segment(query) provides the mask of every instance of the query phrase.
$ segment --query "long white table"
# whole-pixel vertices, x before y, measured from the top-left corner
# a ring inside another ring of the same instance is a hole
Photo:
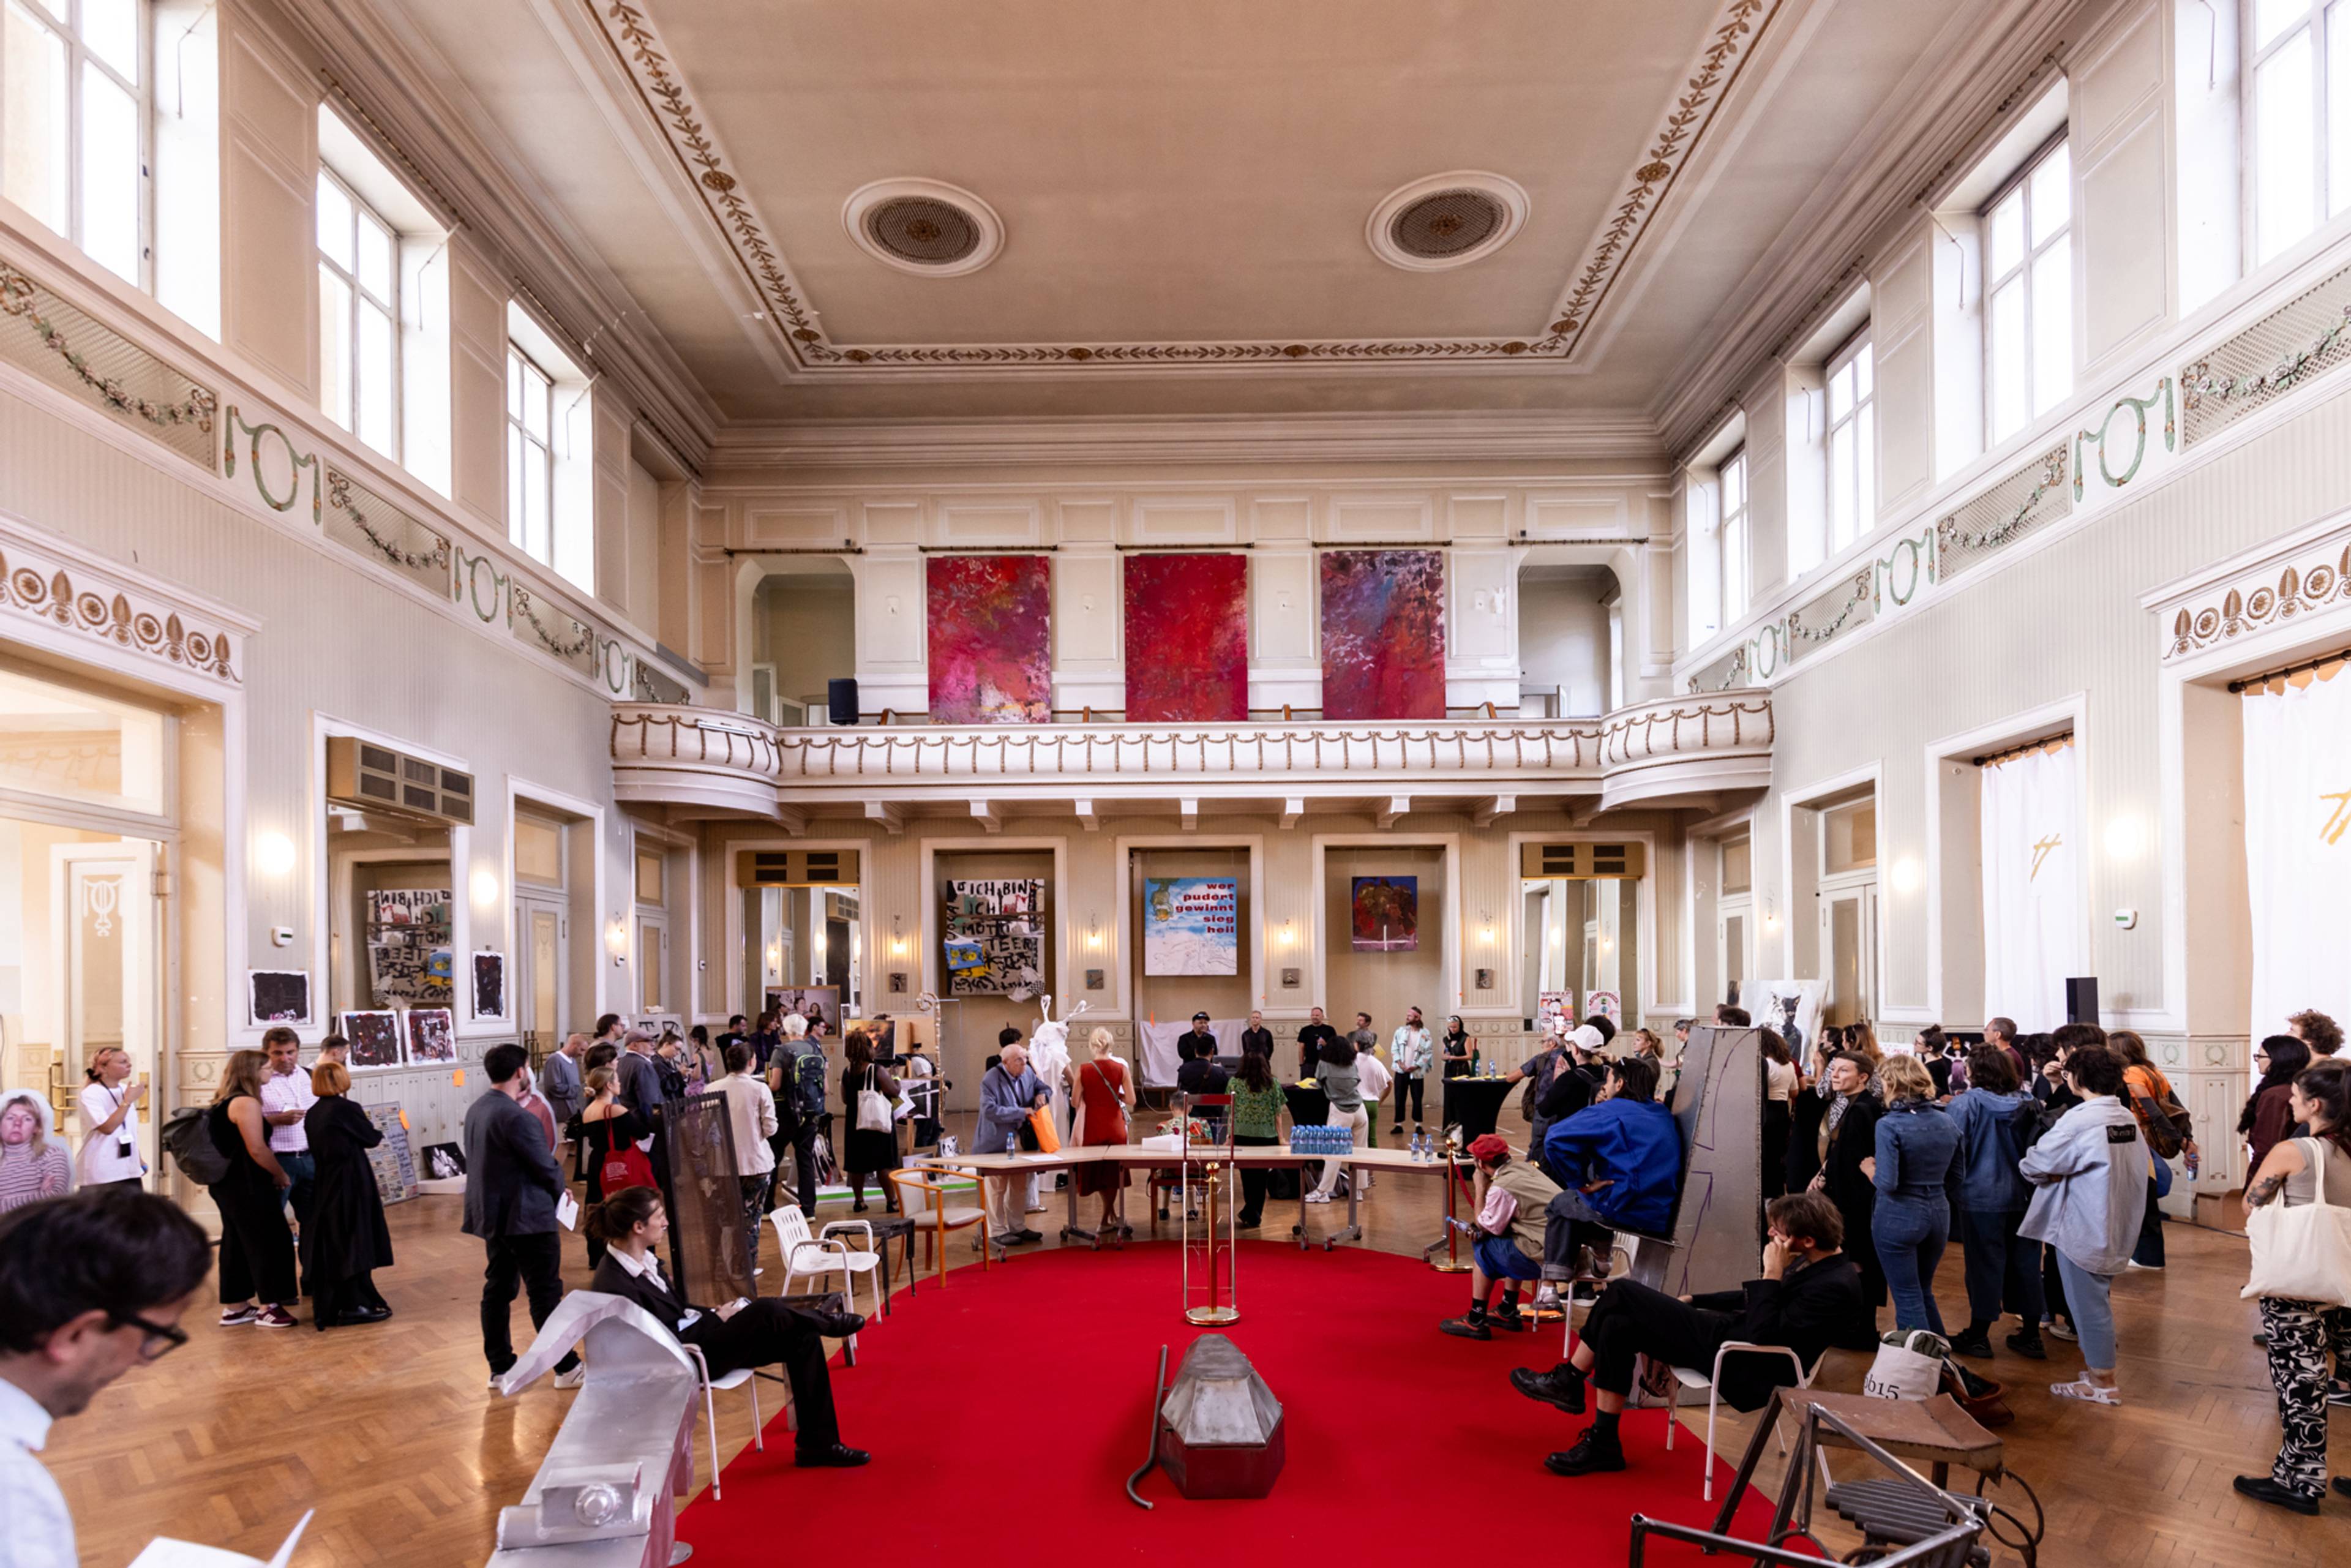
[[[1410,1172],[1444,1176],[1453,1166],[1446,1160],[1415,1161],[1406,1150],[1360,1148],[1343,1155],[1293,1153],[1285,1145],[1193,1145],[1184,1152],[1130,1144],[1067,1148],[1052,1154],[960,1154],[923,1163],[967,1171],[978,1177],[1024,1176],[1065,1171],[1094,1164],[1113,1163],[1127,1168],[1177,1168],[1188,1163],[1196,1166],[1295,1166],[1333,1159],[1351,1170]],[[1349,1181],[1347,1224],[1320,1240],[1325,1251],[1361,1238],[1361,1181]],[[1067,1187],[1067,1218],[1061,1237],[1065,1240],[1081,1240],[1099,1249],[1102,1237],[1078,1225],[1076,1182]],[[1301,1180],[1299,1220],[1290,1232],[1302,1251],[1315,1243],[1307,1223],[1306,1183]],[[1132,1227],[1122,1223],[1122,1234],[1132,1235]]]

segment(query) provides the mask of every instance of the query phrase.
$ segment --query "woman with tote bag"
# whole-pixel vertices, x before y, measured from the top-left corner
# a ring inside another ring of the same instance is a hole
[[[2282,1426],[2282,1445],[2268,1477],[2237,1476],[2235,1491],[2304,1515],[2317,1515],[2328,1483],[2329,1354],[2339,1367],[2351,1366],[2351,1062],[2329,1059],[2304,1069],[2292,1083],[2292,1112],[2312,1135],[2281,1140],[2272,1148],[2245,1192],[2252,1277],[2241,1294],[2258,1299]],[[2335,1488],[2351,1496],[2351,1485],[2336,1480]]]

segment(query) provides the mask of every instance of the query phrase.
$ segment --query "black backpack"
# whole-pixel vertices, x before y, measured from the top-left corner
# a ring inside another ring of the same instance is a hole
[[[195,1183],[208,1186],[223,1181],[230,1171],[230,1163],[211,1136],[208,1108],[187,1106],[172,1112],[157,1134],[161,1146],[171,1155],[183,1175]]]
[[[823,1115],[825,1108],[826,1060],[820,1050],[803,1041],[789,1043],[785,1048],[790,1063],[786,1078],[797,1113],[804,1118],[814,1119]]]

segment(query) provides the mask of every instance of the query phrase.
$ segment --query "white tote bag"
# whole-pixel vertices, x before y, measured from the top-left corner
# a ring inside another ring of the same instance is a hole
[[[858,1092],[856,1110],[856,1128],[860,1131],[888,1133],[893,1129],[893,1122],[891,1103],[878,1089],[878,1070],[869,1069],[869,1077],[866,1084]]]
[[[2252,1254],[2251,1278],[2241,1297],[2312,1301],[2328,1306],[2351,1306],[2351,1207],[2328,1204],[2325,1194],[2326,1148],[2319,1139],[2297,1139],[2296,1143],[2314,1176],[2314,1201],[2291,1207],[2277,1200],[2252,1210],[2246,1222]]]
[[[1875,1398],[1923,1400],[1934,1396],[1939,1386],[1944,1363],[1943,1352],[1947,1342],[1925,1331],[1894,1331],[1883,1336],[1871,1368],[1865,1377],[1864,1395]]]

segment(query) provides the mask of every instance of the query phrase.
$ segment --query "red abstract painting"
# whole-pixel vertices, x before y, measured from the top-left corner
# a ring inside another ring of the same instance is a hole
[[[1321,557],[1322,713],[1330,720],[1443,718],[1446,712],[1443,553],[1434,549],[1329,550]]]
[[[1130,557],[1124,564],[1125,717],[1130,723],[1240,722],[1248,717],[1247,559],[1238,554],[1143,554]]]
[[[1050,722],[1051,692],[1050,559],[1043,556],[935,556],[926,562],[929,715],[934,724]]]

